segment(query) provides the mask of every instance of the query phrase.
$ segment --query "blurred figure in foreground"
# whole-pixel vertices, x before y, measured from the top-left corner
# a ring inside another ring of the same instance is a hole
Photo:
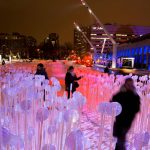
[[[35,75],[44,75],[46,77],[44,78],[48,80],[49,79],[46,71],[43,64],[41,63],[40,62],[37,66],[37,69]]]
[[[113,97],[111,101],[112,102],[116,102],[120,103],[122,107],[122,111],[120,115],[116,116],[116,119],[114,123],[113,130],[113,136],[117,138],[117,142],[116,145],[115,150],[126,150],[125,145],[126,139],[126,135],[131,127],[133,121],[136,115],[140,110],[140,98],[136,91],[134,84],[134,82],[132,78],[127,78],[125,81],[124,85],[121,87],[119,92],[115,95]]]
[[[79,86],[78,82],[76,81],[79,80],[83,77],[82,76],[78,77],[76,75],[74,72],[74,67],[72,66],[71,65],[68,69],[68,70],[65,77],[65,82],[66,90],[68,93],[68,100],[70,97],[70,92],[72,92],[72,93],[76,91],[76,88],[80,87]]]

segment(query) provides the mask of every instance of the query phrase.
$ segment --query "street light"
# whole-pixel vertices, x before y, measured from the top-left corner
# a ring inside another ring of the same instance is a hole
[[[93,16],[102,28],[105,33],[107,36],[111,41],[113,45],[113,49],[112,64],[112,68],[116,68],[116,58],[117,44],[115,40],[114,40],[106,29],[104,25],[102,23],[94,13],[89,6],[84,0],[81,0],[82,5],[86,7],[91,15]]]

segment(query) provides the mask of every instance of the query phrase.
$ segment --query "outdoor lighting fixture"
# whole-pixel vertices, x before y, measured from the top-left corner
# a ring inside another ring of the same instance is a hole
[[[95,14],[93,12],[87,3],[83,0],[81,0],[82,5],[86,7],[91,15],[92,15],[101,27],[107,36],[111,41],[113,45],[113,49],[112,64],[112,68],[116,68],[116,58],[117,44],[116,42],[109,33],[106,29],[105,27]]]

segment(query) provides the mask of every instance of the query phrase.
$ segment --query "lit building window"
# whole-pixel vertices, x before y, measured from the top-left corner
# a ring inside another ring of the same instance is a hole
[[[128,36],[125,34],[116,34],[116,36]]]
[[[96,30],[96,27],[92,27],[93,30]]]
[[[92,27],[93,30],[103,30],[103,28],[101,27]]]

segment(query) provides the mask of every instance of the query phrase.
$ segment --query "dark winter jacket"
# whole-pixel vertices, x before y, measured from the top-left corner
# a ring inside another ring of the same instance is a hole
[[[75,74],[74,76],[69,72],[67,72],[65,77],[65,81],[66,91],[70,91],[70,85],[72,82],[72,91],[75,91],[78,86],[79,86],[77,82],[76,81],[80,79],[81,79],[81,77],[77,77]]]
[[[140,98],[138,94],[131,91],[121,91],[119,92],[115,95],[113,97],[111,102],[116,102],[120,103],[122,107],[122,111],[120,115],[116,116],[116,120],[114,124],[114,136],[119,136],[120,132],[121,133],[120,131],[125,129],[126,130],[130,129],[132,123],[134,119],[136,114],[140,111]]]
[[[44,75],[45,77],[45,79],[49,79],[46,71],[44,70],[46,69],[41,69],[43,70],[37,70],[35,74],[36,75]]]

